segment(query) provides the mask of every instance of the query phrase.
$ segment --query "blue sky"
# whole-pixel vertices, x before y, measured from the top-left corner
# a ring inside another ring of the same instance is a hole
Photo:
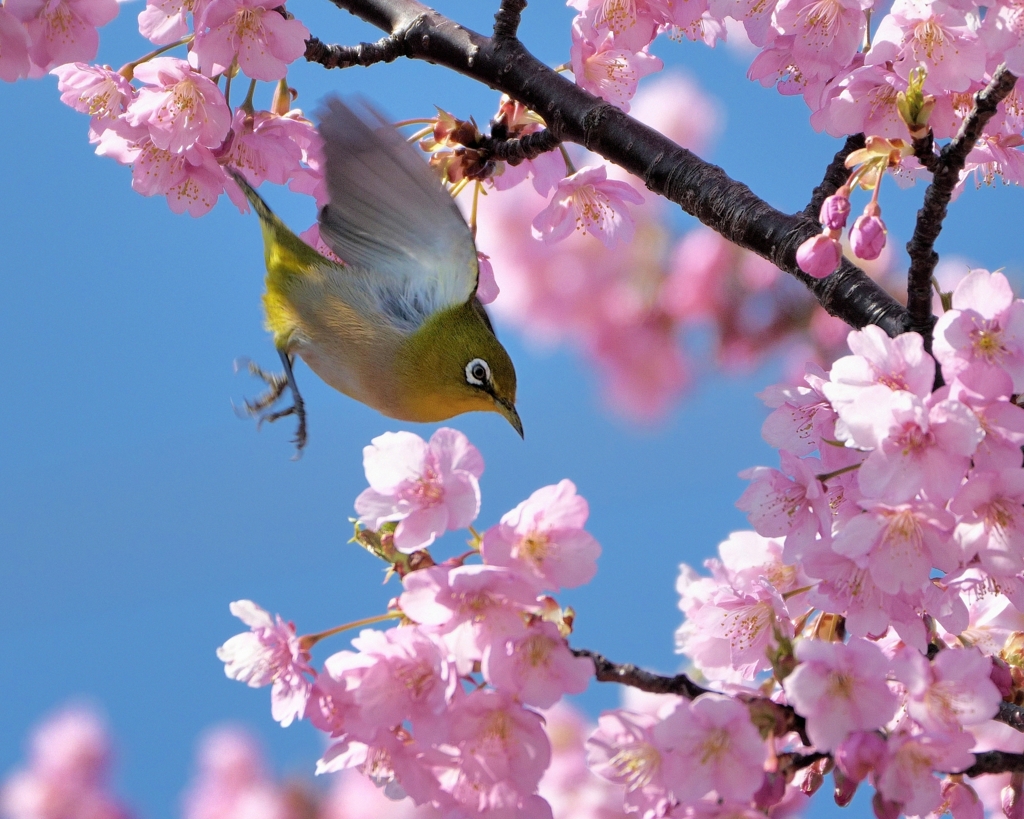
[[[382,611],[395,587],[381,588],[381,567],[350,543],[352,502],[364,485],[361,448],[383,431],[407,427],[427,437],[432,429],[390,421],[328,389],[301,365],[297,371],[310,414],[310,447],[300,462],[291,461],[290,423],[257,430],[233,413],[231,402],[258,392],[258,385],[231,369],[240,355],[277,366],[261,317],[262,250],[254,216],[242,216],[225,202],[201,220],[172,214],[163,200],[134,194],[127,169],[93,155],[86,138],[87,119],[59,103],[53,78],[0,86],[4,128],[0,143],[0,373],[0,620],[0,773],[20,760],[25,732],[45,713],[71,698],[92,702],[106,713],[118,742],[118,787],[146,818],[175,817],[199,733],[224,720],[241,721],[262,737],[280,771],[310,775],[322,741],[307,724],[282,730],[269,717],[269,695],[227,680],[213,650],[241,627],[228,613],[228,602],[248,597],[311,632]],[[737,471],[776,459],[758,435],[764,410],[753,395],[772,380],[771,368],[744,378],[708,379],[655,429],[633,429],[601,408],[593,378],[567,350],[538,353],[506,328],[502,335],[518,366],[525,442],[497,415],[466,415],[452,422],[480,448],[486,461],[480,523],[487,527],[536,488],[567,476],[592,504],[591,529],[605,548],[594,583],[560,599],[577,609],[575,644],[666,672],[676,668],[672,634],[679,621],[673,584],[680,561],[699,565],[729,532],[746,524],[732,504],[743,488]],[[657,51],[671,65],[686,67],[722,103],[727,123],[711,158],[782,210],[800,209],[838,144],[811,131],[803,103],[745,81],[746,59],[721,48],[663,42]],[[497,103],[494,92],[435,67],[401,60],[392,65],[335,72],[298,64],[290,76],[308,110],[326,93],[365,94],[396,119],[430,115],[433,103],[486,122]],[[968,191],[954,207],[939,245],[989,267],[1019,272],[1019,190]],[[543,59],[555,65],[568,59],[570,10],[555,2],[537,0],[525,13],[521,37]],[[303,0],[290,8],[323,40],[350,43],[380,35],[329,4]],[[101,33],[101,61],[119,65],[148,50],[135,31],[136,1]],[[885,205],[893,236],[908,238],[921,189],[898,193],[891,185]],[[496,1],[450,0],[437,7],[473,28],[487,29]],[[314,218],[311,204],[280,190],[270,200],[286,222],[301,230]],[[592,714],[617,703],[615,687],[595,685],[577,701]],[[336,637],[316,658],[347,645]]]

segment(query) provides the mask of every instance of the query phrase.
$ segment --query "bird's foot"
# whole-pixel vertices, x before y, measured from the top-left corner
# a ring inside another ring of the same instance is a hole
[[[269,389],[253,400],[246,399],[244,404],[246,415],[257,419],[257,429],[265,422],[273,423],[283,417],[295,415],[299,421],[293,442],[296,447],[296,459],[300,457],[307,441],[307,430],[305,406],[294,377],[291,357],[280,351],[281,359],[285,366],[285,373],[267,373],[254,362],[247,363],[249,373],[265,382]],[[272,407],[282,398],[286,389],[291,389],[293,400],[292,406],[276,411],[271,411]]]

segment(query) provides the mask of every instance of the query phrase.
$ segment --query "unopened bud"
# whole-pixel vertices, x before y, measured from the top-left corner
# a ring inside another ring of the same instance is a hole
[[[927,73],[921,65],[910,72],[907,91],[897,93],[897,108],[901,118],[908,127],[912,138],[919,139],[927,135],[930,116],[936,102],[935,96],[923,94],[923,86]]]
[[[863,214],[856,220],[850,232],[850,241],[853,252],[858,258],[866,260],[873,260],[878,258],[886,243],[887,230],[884,223],[881,219],[881,208],[873,201],[868,203]]]
[[[825,233],[809,238],[797,249],[796,260],[799,268],[805,273],[815,278],[823,278],[829,275],[838,267],[842,254],[842,250],[838,240]]]
[[[849,197],[849,188],[843,186],[834,194],[825,199],[820,210],[819,220],[825,228],[832,230],[842,230],[846,225],[851,209]]]

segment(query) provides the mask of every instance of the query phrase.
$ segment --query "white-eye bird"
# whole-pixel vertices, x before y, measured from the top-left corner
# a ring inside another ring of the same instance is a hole
[[[250,369],[269,383],[270,392],[246,407],[264,421],[296,414],[300,423],[295,441],[300,452],[305,443],[305,412],[292,370],[293,357],[297,355],[330,386],[394,419],[433,423],[472,410],[497,411],[522,435],[522,425],[515,407],[516,375],[509,355],[497,339],[482,304],[477,300],[478,258],[470,228],[436,175],[396,130],[367,108],[356,113],[336,98],[330,98],[319,115],[329,202],[318,216],[321,238],[344,263],[340,264],[321,255],[288,229],[238,173],[231,172],[261,219],[267,271],[264,301],[266,323],[285,367],[285,377],[264,375],[256,366]],[[293,394],[294,406],[276,413],[267,411],[289,386]]]

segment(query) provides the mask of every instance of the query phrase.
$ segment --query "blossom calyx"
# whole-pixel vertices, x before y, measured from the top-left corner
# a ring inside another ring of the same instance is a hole
[[[937,99],[932,95],[923,94],[923,87],[927,74],[926,70],[922,65],[910,71],[907,90],[897,93],[897,107],[900,117],[907,126],[913,139],[918,140],[924,138],[929,132],[928,122]]]

